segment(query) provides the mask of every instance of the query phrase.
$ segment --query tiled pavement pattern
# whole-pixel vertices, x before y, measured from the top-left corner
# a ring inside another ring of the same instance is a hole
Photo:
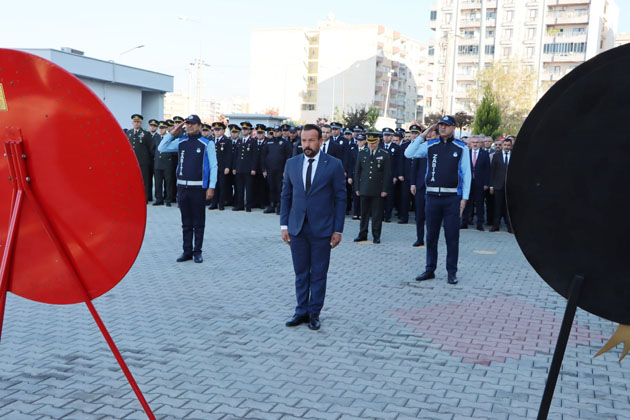
[[[441,238],[438,279],[419,284],[412,279],[423,270],[425,250],[410,247],[416,233],[413,225],[384,224],[381,246],[352,244],[359,222],[348,220],[342,243],[333,253],[321,330],[315,333],[304,326],[290,329],[283,325],[294,309],[293,279],[289,248],[281,242],[277,215],[209,211],[204,264],[175,264],[181,239],[178,209],[149,207],[147,236],[135,266],[116,288],[94,302],[159,419],[398,419],[532,419],[536,416],[555,339],[542,345],[531,334],[523,335],[523,351],[489,363],[470,363],[471,346],[450,347],[481,329],[522,328],[531,313],[531,328],[546,334],[552,323],[559,324],[566,301],[550,289],[527,264],[511,234],[462,231],[458,286],[447,285],[444,267],[444,244]],[[39,419],[146,419],[142,410],[84,305],[55,306],[36,303],[9,295],[0,352],[0,420]],[[549,419],[630,419],[630,360],[618,364],[619,349],[593,360],[604,339],[610,337],[617,326],[578,309],[576,334],[581,338],[568,346]],[[424,320],[440,313],[435,325],[452,326],[446,339]],[[518,316],[510,308],[519,305]]]

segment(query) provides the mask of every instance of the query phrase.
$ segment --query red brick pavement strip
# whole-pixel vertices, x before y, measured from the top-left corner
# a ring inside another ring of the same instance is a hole
[[[456,357],[461,357],[463,362],[489,366],[491,362],[504,362],[509,358],[519,360],[524,355],[533,356],[537,353],[550,353],[555,346],[563,315],[541,309],[516,298],[499,296],[490,298],[405,310],[398,310],[391,315],[417,332],[421,332],[433,342],[441,345],[441,349]],[[574,323],[567,347],[576,347],[580,345],[589,345],[593,342],[602,343],[608,338],[586,326]]]

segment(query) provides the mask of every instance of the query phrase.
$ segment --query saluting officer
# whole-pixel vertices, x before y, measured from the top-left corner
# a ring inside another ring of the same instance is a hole
[[[234,174],[236,178],[236,205],[232,211],[241,211],[245,209],[247,212],[251,212],[253,201],[253,181],[256,174],[257,156],[257,149],[251,136],[251,132],[253,127],[249,121],[245,121],[240,124],[242,132],[242,137],[237,143],[234,162],[232,166]]]
[[[261,155],[261,160],[262,172],[267,181],[269,189],[269,204],[263,212],[267,214],[275,212],[280,215],[280,194],[282,186],[283,171],[287,160],[291,157],[292,153],[290,142],[279,136],[280,135],[276,135],[266,141],[263,147]]]
[[[166,134],[168,126],[165,121],[159,122],[158,131],[153,138],[154,146],[154,171],[155,193],[156,200],[153,204],[154,206],[165,205],[170,207],[174,199],[175,191],[174,193],[172,178],[174,174],[170,169],[176,160],[176,153],[163,153],[158,150],[159,145]]]
[[[443,222],[447,249],[446,265],[449,285],[458,283],[456,275],[458,258],[460,223],[460,219],[470,193],[471,173],[469,150],[464,143],[452,137],[455,130],[455,119],[451,116],[444,116],[437,124],[439,131],[439,139],[422,142],[436,128],[436,124],[430,127],[411,143],[404,153],[407,158],[427,158],[427,170],[425,179],[426,187],[426,224],[427,228],[426,239],[426,270],[415,279],[421,281],[435,278],[434,272],[437,266],[437,246],[440,229]]]
[[[358,159],[355,168],[355,182],[354,186],[356,195],[360,197],[361,207],[361,218],[359,235],[354,239],[355,243],[367,240],[368,227],[370,216],[372,220],[372,227],[373,243],[379,244],[380,242],[383,214],[383,198],[387,196],[388,186],[391,180],[391,167],[390,156],[388,152],[378,147],[378,143],[380,139],[380,133],[376,132],[369,132],[367,136],[368,148],[361,151],[358,155]]]
[[[225,123],[219,121],[211,124],[214,140],[218,166],[217,181],[217,186],[218,192],[216,191],[209,209],[212,210],[217,208],[222,211],[226,202],[226,198],[231,192],[231,188],[228,183],[228,176],[230,175],[233,158],[232,149],[232,141],[224,135],[226,127]]]
[[[167,134],[158,147],[159,152],[178,152],[177,182],[178,186],[178,201],[182,222],[183,244],[183,252],[177,259],[177,263],[193,259],[195,263],[203,263],[202,248],[205,225],[205,201],[213,198],[216,183],[217,165],[215,147],[212,141],[201,135],[201,119],[196,115],[191,115],[185,120],[187,134],[183,137],[176,138],[183,126],[183,122],[178,124]]]
[[[140,167],[145,187],[145,194],[146,202],[149,203],[153,198],[152,192],[153,176],[151,169],[153,160],[152,147],[152,135],[147,131],[142,128],[143,115],[138,114],[133,114],[131,117],[133,129],[128,129],[126,135],[133,149]]]

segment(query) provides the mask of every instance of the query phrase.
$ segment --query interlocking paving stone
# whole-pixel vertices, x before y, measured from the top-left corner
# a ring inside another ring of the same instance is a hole
[[[145,242],[133,267],[121,283],[94,303],[159,420],[326,419],[535,419],[566,301],[550,289],[528,265],[511,234],[461,231],[459,285],[446,284],[444,241],[440,238],[437,280],[418,283],[413,278],[424,269],[425,249],[410,247],[415,239],[414,225],[384,224],[381,245],[353,244],[359,222],[348,219],[341,245],[333,250],[321,330],[315,333],[304,326],[285,328],[284,321],[292,315],[295,304],[290,250],[280,239],[278,217],[260,213],[208,212],[203,264],[173,262],[180,252],[181,224],[177,208],[149,207]],[[39,304],[9,294],[0,349],[0,420],[76,419],[140,419],[147,418],[84,305],[55,306]],[[578,309],[549,418],[629,419],[630,402],[628,361],[618,364],[619,349],[593,360],[602,344],[617,326]]]

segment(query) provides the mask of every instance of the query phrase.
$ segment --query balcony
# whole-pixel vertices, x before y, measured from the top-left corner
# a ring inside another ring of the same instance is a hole
[[[478,18],[476,19],[462,19],[460,22],[460,26],[461,28],[474,27],[480,27],[480,19]]]
[[[586,35],[585,33],[580,33],[582,34],[575,35],[571,32],[566,33],[558,33],[554,35],[550,34],[546,34],[544,37],[544,43],[560,43],[577,42],[575,43],[587,42]]]
[[[569,12],[565,13],[552,13],[548,14],[545,18],[545,25],[566,25],[570,24],[574,25],[583,24],[588,24],[588,13],[580,13]]]
[[[490,19],[486,19],[486,26],[489,27],[496,27],[496,18],[492,18]]]
[[[557,53],[555,54],[543,54],[543,62],[548,63],[552,62],[555,63],[581,63],[585,61],[585,53],[573,53],[565,54]]]
[[[481,0],[464,0],[460,5],[460,9],[462,10],[477,9],[481,9]]]
[[[456,79],[460,81],[473,81],[476,79],[476,75],[471,73],[456,73]]]
[[[557,1],[557,5],[561,5],[565,6],[570,5],[586,5],[590,4],[590,0],[555,0]],[[547,6],[553,6],[556,4],[550,4]]]
[[[541,79],[547,81],[557,81],[564,77],[565,74],[561,72],[552,73],[548,72],[543,72],[541,75]]]

